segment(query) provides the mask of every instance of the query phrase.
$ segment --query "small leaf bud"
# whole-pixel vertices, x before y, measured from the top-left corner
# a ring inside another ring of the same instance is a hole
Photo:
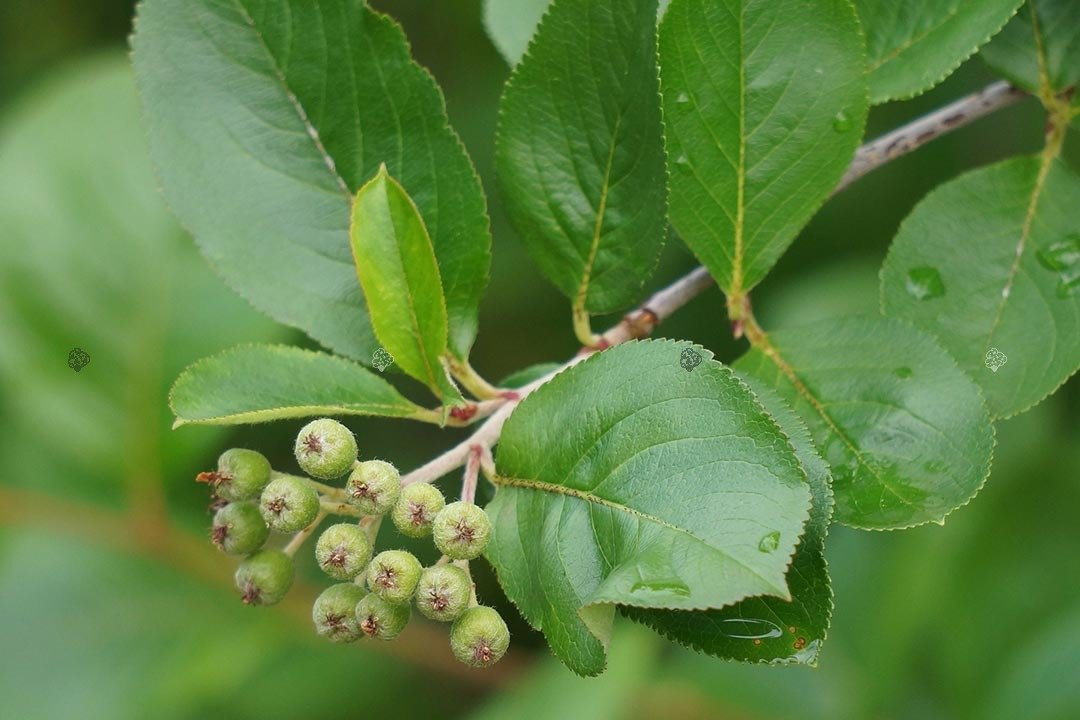
[[[313,604],[312,617],[318,634],[334,642],[341,643],[353,642],[362,635],[357,620],[356,607],[365,595],[364,589],[352,583],[340,583],[332,586],[323,591]]]
[[[467,573],[459,567],[449,564],[425,568],[422,574],[416,592],[416,605],[422,615],[429,619],[442,622],[449,622],[458,618],[467,608],[471,597],[472,583]]]
[[[338,478],[347,472],[356,461],[358,452],[356,441],[351,431],[337,420],[322,418],[313,421],[304,426],[299,433],[296,440],[294,450],[297,461],[304,472],[314,477],[326,480],[332,480]]]
[[[400,476],[396,468],[390,463],[378,460],[369,460],[361,463],[354,468],[346,484],[346,490],[350,502],[366,515],[383,515],[394,506],[401,492]]]
[[[292,585],[294,573],[292,559],[283,552],[276,550],[263,550],[248,558],[239,565],[235,574],[235,584],[242,594],[243,603],[251,605],[272,605],[280,601]]]
[[[414,594],[422,572],[422,566],[416,557],[408,552],[400,550],[391,550],[382,552],[375,556],[368,568],[366,578],[369,589],[384,600],[393,603],[407,603]]]
[[[464,664],[474,667],[488,667],[499,661],[508,649],[510,637],[507,626],[497,611],[490,607],[480,606],[467,609],[452,625],[450,634],[451,648],[456,658]]]
[[[352,580],[364,570],[371,558],[372,550],[371,545],[364,531],[354,524],[342,523],[329,526],[318,539],[315,550],[316,558],[320,567],[331,577],[338,580]]]
[[[271,529],[286,533],[298,531],[308,526],[317,516],[320,505],[317,492],[301,478],[282,476],[274,479],[264,489],[260,499],[260,510],[264,519]]]
[[[398,636],[407,624],[411,615],[411,607],[407,604],[397,604],[388,602],[373,593],[365,596],[356,606],[356,618],[359,629],[369,637],[380,640],[392,640]]]
[[[485,511],[475,504],[459,501],[447,505],[436,515],[433,527],[434,541],[439,551],[453,559],[471,560],[482,554],[490,539],[491,523]]]
[[[253,553],[261,548],[269,535],[269,529],[262,517],[255,502],[248,501],[231,503],[223,506],[214,515],[211,536],[213,543],[227,554],[244,555]]]
[[[399,531],[409,537],[419,538],[430,534],[435,515],[445,506],[445,499],[438,489],[427,483],[416,483],[403,488],[392,512],[392,520]]]

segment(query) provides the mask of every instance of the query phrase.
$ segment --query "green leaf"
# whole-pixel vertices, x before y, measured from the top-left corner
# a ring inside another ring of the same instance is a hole
[[[670,639],[711,655],[738,661],[815,665],[829,626],[833,605],[833,597],[824,552],[824,545],[833,510],[833,501],[828,467],[815,448],[805,424],[776,393],[751,376],[740,375],[789,438],[808,478],[812,494],[812,512],[786,577],[792,600],[766,596],[748,598],[723,609],[693,612],[626,608],[626,614]]]
[[[777,391],[805,421],[818,448],[831,467],[838,522],[865,529],[898,529],[933,521],[942,522],[948,513],[971,500],[989,473],[994,431],[980,391],[933,338],[899,319],[856,315],[769,334],[766,349],[753,349],[735,365]]]
[[[392,385],[361,365],[340,357],[285,346],[247,345],[232,348],[220,354],[200,360],[186,369],[178,378],[170,394],[170,404],[177,419],[174,426],[189,424],[229,425],[322,415],[376,415],[390,417],[427,418],[429,411],[414,404],[399,394]]]
[[[886,314],[906,318],[935,335],[982,388],[993,417],[1006,417],[1027,409],[1050,394],[1080,367],[1080,190],[1080,178],[1059,159],[1044,165],[1038,157],[1019,157],[970,172],[935,189],[921,201],[902,224],[884,264],[881,276],[882,305]]]
[[[550,4],[552,0],[484,0],[483,18],[485,29],[496,47],[510,65],[516,65],[525,53],[530,40],[536,27]]]
[[[488,508],[495,528],[487,556],[497,571],[502,587],[532,626],[541,629],[556,655],[576,673],[591,675],[603,670],[615,605],[689,610],[724,607],[748,597],[766,594],[789,597],[784,574],[809,512],[811,492],[788,438],[729,369],[712,360],[709,352],[685,342],[645,341],[615,346],[563,372],[527,398],[506,422],[497,452],[497,495]],[[683,353],[695,353],[701,364],[687,363]]]
[[[440,398],[450,403],[462,397],[449,379],[442,360],[447,351],[447,315],[439,269],[430,238],[417,208],[400,184],[388,175],[383,165],[377,175],[358,191],[353,207],[350,235],[357,274],[364,291],[376,336],[402,370],[425,384]]]
[[[822,0],[812,3],[789,0],[674,0],[660,26],[660,52],[665,116],[671,171],[671,221],[681,237],[728,293],[740,294],[760,282],[841,179],[860,140],[867,111],[863,48],[855,15],[847,0]]]
[[[867,41],[870,98],[873,104],[913,97],[931,88],[943,80],[1001,29],[1016,12],[1023,0],[854,0]]]
[[[1045,66],[1047,89],[1054,95],[1080,83],[1080,3],[1070,0],[1029,0],[1000,34],[981,50],[982,58],[995,70],[1017,85],[1032,92],[1039,92],[1041,88],[1040,55]]]
[[[666,227],[664,151],[656,60],[656,0],[631,0],[617,4],[555,0],[541,23],[527,55],[516,68],[501,99],[497,164],[508,213],[528,250],[546,276],[573,301],[578,315],[622,310],[637,300],[642,286],[656,266]]]
[[[384,163],[412,195],[426,220],[442,273],[452,352],[464,359],[476,333],[478,303],[485,287],[490,259],[490,236],[482,189],[462,145],[448,124],[443,99],[431,76],[411,59],[403,32],[392,20],[352,0],[142,0],[133,41],[136,76],[146,110],[153,153],[167,200],[228,284],[276,320],[300,328],[332,350],[368,362],[376,345],[355,278],[348,238],[350,204],[355,190]]]
[[[556,362],[544,362],[535,364],[514,372],[502,379],[497,383],[498,387],[507,388],[519,388],[543,377],[560,369],[564,364]]]

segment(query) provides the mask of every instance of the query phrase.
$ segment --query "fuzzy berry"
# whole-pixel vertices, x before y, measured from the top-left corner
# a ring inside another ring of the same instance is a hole
[[[282,476],[271,481],[263,491],[260,500],[260,510],[264,519],[271,529],[285,533],[296,532],[310,525],[317,515],[320,505],[317,492],[300,477]]]
[[[355,438],[351,431],[339,422],[326,417],[312,421],[303,427],[297,437],[294,450],[297,461],[304,472],[314,477],[327,480],[339,478],[351,468],[357,459],[358,450]]]
[[[445,506],[445,499],[438,489],[427,483],[416,483],[403,488],[392,512],[392,520],[399,531],[409,537],[419,538],[430,534],[435,515]]]
[[[368,568],[366,580],[369,588],[374,594],[391,603],[407,603],[415,592],[422,572],[422,567],[418,559],[410,553],[402,550],[391,550],[382,552],[375,556]]]
[[[315,553],[319,566],[331,577],[338,580],[352,580],[364,570],[371,558],[372,550],[371,545],[364,531],[354,524],[342,523],[329,526],[319,538],[316,544]]]
[[[269,529],[262,517],[257,506],[253,501],[230,503],[220,508],[215,514],[212,525],[211,538],[214,544],[227,554],[244,555],[253,553],[261,548],[269,535]]]
[[[292,585],[294,574],[292,559],[283,552],[275,550],[263,550],[248,558],[239,565],[235,574],[235,584],[242,594],[243,603],[251,605],[272,605],[280,601]]]
[[[218,496],[231,501],[236,501],[256,498],[270,480],[271,468],[268,460],[260,453],[253,450],[238,448],[233,448],[226,451],[219,457],[217,472],[202,474]]]
[[[351,473],[346,484],[346,489],[350,502],[366,515],[382,515],[393,508],[401,492],[400,476],[396,468],[390,463],[378,460],[372,460],[359,463]]]
[[[424,569],[417,587],[415,601],[418,609],[422,615],[429,619],[442,622],[449,622],[458,618],[467,608],[471,597],[472,583],[467,573],[456,565],[444,564]]]
[[[353,642],[362,635],[357,620],[356,609],[365,594],[364,590],[353,583],[340,583],[332,586],[323,591],[313,604],[312,617],[318,634],[334,642],[343,643]]]
[[[357,623],[360,631],[369,637],[380,640],[392,640],[398,636],[407,624],[411,615],[411,607],[407,604],[397,604],[389,602],[372,593],[365,596],[357,605],[355,610]]]
[[[474,667],[487,667],[496,663],[503,657],[509,645],[510,636],[507,626],[497,611],[490,607],[478,606],[466,610],[452,625],[450,634],[451,648],[456,658],[464,664]]]
[[[453,559],[471,560],[482,554],[490,539],[491,523],[485,511],[476,504],[458,501],[447,505],[436,515],[433,527],[434,541],[438,549],[444,554]]]

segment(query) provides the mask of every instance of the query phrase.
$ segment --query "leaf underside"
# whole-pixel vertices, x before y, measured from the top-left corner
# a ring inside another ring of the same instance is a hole
[[[356,189],[385,163],[417,203],[429,228],[444,281],[452,352],[464,358],[475,336],[478,304],[486,282],[491,252],[485,203],[479,182],[461,143],[448,124],[443,99],[431,76],[411,59],[404,35],[397,23],[354,0],[142,0],[133,39],[135,72],[148,121],[152,152],[167,200],[227,284],[276,320],[299,328],[330,349],[369,363],[376,345],[356,280],[348,240],[350,202]]]
[[[664,152],[656,52],[656,0],[627,0],[621,3],[583,3],[576,0],[555,0],[543,19],[528,50],[509,80],[501,102],[497,151],[499,179],[510,218],[532,257],[547,277],[578,306],[594,313],[622,310],[637,300],[644,282],[654,270],[666,230],[666,193]]]
[[[1018,157],[967,173],[937,188],[923,199],[903,222],[883,266],[881,278],[882,305],[886,314],[906,318],[937,337],[984,391],[992,416],[1005,417],[1021,412],[1045,398],[1080,367],[1080,189],[1080,178],[1059,159],[1044,169],[1040,157]],[[1005,363],[995,363],[996,353],[1003,353]]]
[[[902,320],[876,316],[852,316],[769,333],[770,350],[753,349],[736,363],[737,368],[776,390],[805,421],[821,455],[831,467],[838,522],[863,529],[898,529],[943,519],[949,512],[967,503],[981,487],[989,471],[993,442],[993,428],[980,390],[933,338]]]
[[[542,630],[555,654],[578,674],[592,675],[602,671],[615,606],[682,609],[720,608],[758,594],[788,596],[784,575],[810,509],[810,487],[789,440],[741,381],[702,349],[685,342],[647,341],[619,345],[566,370],[527,398],[506,423],[498,448],[496,497],[488,507],[495,528],[487,554],[506,593],[533,626]]]
[[[179,376],[170,393],[170,403],[176,418],[176,425],[193,424],[226,425],[263,422],[320,415],[376,415],[390,417],[412,417],[424,411],[399,394],[389,383],[357,363],[335,356],[286,346],[268,345],[243,345],[201,360],[190,366]]]
[[[725,291],[738,293],[750,289],[764,277],[840,180],[861,138],[867,110],[863,46],[854,12],[847,0],[821,0],[811,3],[794,0],[674,0],[661,22],[660,41],[664,113],[671,173],[670,219],[676,230]]]

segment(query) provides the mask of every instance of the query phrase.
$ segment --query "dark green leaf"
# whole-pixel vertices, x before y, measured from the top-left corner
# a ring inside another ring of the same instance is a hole
[[[533,258],[548,278],[573,301],[576,308],[593,314],[620,310],[633,303],[656,264],[666,228],[664,153],[656,60],[656,0],[631,0],[617,4],[555,0],[539,27],[528,52],[508,82],[501,104],[497,161],[501,184],[511,218]]]
[[[376,336],[402,370],[425,384],[439,397],[449,403],[460,399],[460,394],[449,379],[442,360],[447,352],[447,315],[439,269],[430,238],[417,208],[400,184],[388,175],[384,165],[375,177],[358,191],[353,207],[350,237],[358,276],[364,291]]]
[[[718,608],[761,594],[789,597],[784,574],[809,512],[811,491],[788,438],[729,369],[712,360],[709,352],[685,342],[645,341],[615,346],[562,373],[527,398],[506,423],[497,452],[498,492],[488,509],[495,527],[488,555],[507,594],[533,626],[542,630],[556,655],[578,674],[597,674],[603,667],[615,606],[682,609]]]
[[[831,467],[837,519],[844,524],[867,529],[897,529],[943,519],[948,513],[971,500],[989,473],[994,431],[980,391],[933,338],[901,320],[871,316],[858,316],[818,322],[804,327],[770,333],[767,349],[753,349],[735,365],[777,391],[804,419],[822,456]]]
[[[887,314],[909,319],[936,336],[984,390],[992,416],[1004,417],[1023,411],[1049,395],[1080,366],[1080,179],[1060,159],[1044,167],[1039,157],[1019,157],[977,170],[940,186],[919,203],[901,226],[881,272],[882,305]]]
[[[660,43],[665,119],[671,168],[671,218],[673,226],[726,292],[741,293],[761,280],[834,188],[849,164],[861,137],[867,111],[863,48],[855,15],[847,0],[822,0],[812,3],[795,0],[674,0],[661,24]]]
[[[1032,92],[1038,92],[1042,85],[1040,69],[1040,54],[1045,68],[1047,89],[1056,94],[1076,85],[1080,80],[1080,4],[1074,0],[1029,0],[1000,34],[982,49],[982,58],[994,69],[1016,84]]]
[[[170,403],[177,418],[175,425],[194,424],[229,425],[322,415],[375,415],[393,417],[434,419],[430,411],[419,407],[400,395],[392,385],[361,365],[340,357],[285,346],[249,345],[232,348],[220,354],[203,359],[188,367],[175,382],[170,395]]]
[[[875,104],[915,96],[938,84],[1001,29],[1015,12],[1023,0],[894,0],[854,0],[867,40],[870,99]]]
[[[300,328],[333,350],[368,362],[376,346],[355,278],[348,242],[349,210],[353,194],[384,162],[416,201],[428,225],[444,280],[451,351],[464,358],[476,333],[477,306],[487,280],[491,242],[480,184],[461,144],[447,122],[442,96],[430,75],[411,60],[402,30],[391,20],[352,0],[145,0],[140,5],[133,42],[136,75],[148,117],[152,149],[167,200],[230,286],[277,320]]]
[[[726,608],[693,612],[628,608],[625,612],[633,619],[643,623],[671,639],[711,655],[740,661],[815,664],[829,626],[833,605],[833,599],[824,552],[824,545],[833,510],[833,501],[828,467],[815,448],[805,424],[776,393],[751,376],[743,376],[758,398],[790,439],[810,484],[813,504],[810,517],[787,575],[791,600],[768,596],[748,598]]]

